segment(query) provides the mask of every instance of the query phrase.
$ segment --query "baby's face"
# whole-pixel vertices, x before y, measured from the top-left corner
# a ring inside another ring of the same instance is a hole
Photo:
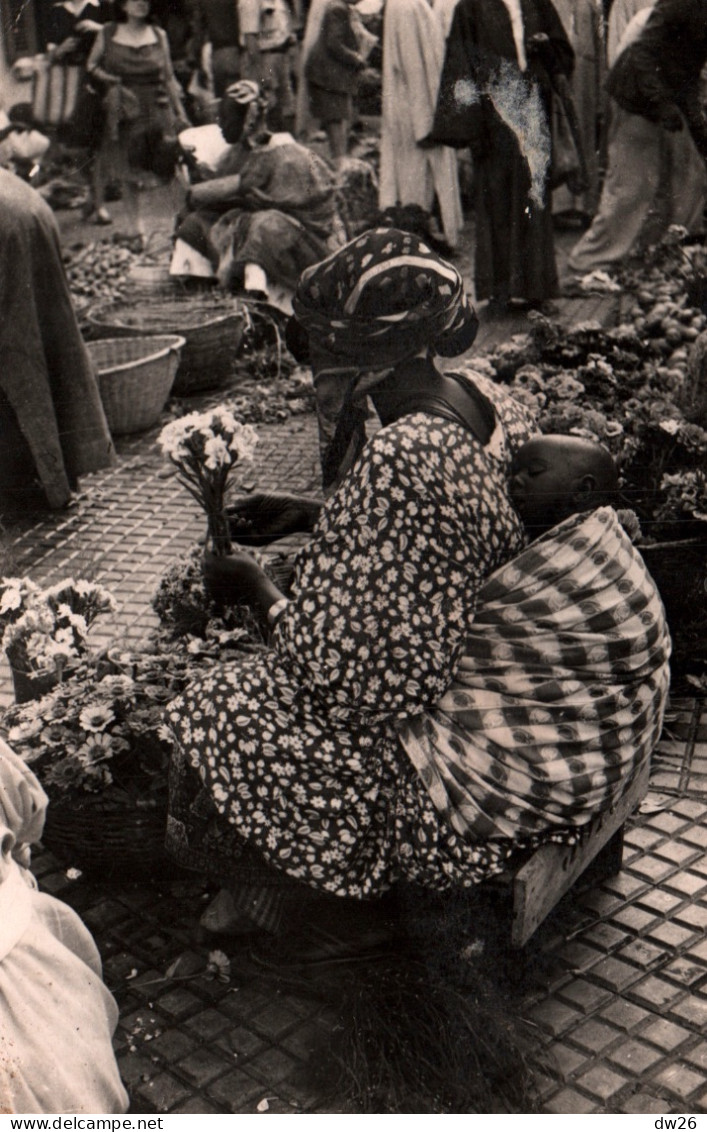
[[[566,453],[555,438],[538,437],[528,442],[518,451],[512,466],[509,489],[511,498],[525,525],[532,527],[550,525],[561,507],[565,506],[572,491],[573,477]]]

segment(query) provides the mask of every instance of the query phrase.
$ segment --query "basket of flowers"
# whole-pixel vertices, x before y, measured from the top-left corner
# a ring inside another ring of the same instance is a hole
[[[100,615],[116,610],[115,602],[108,590],[98,584],[82,579],[67,578],[43,590],[28,578],[4,577],[0,579],[0,642],[9,660],[17,702],[22,703],[40,697],[73,671],[87,652],[89,630]]]
[[[164,706],[184,685],[189,662],[183,650],[157,650],[132,653],[108,652],[86,657],[74,672],[41,698],[9,709],[3,718],[3,730],[12,749],[32,767],[50,798],[43,840],[61,862],[101,876],[153,875],[163,860],[167,799],[167,774],[171,747],[162,720]]]

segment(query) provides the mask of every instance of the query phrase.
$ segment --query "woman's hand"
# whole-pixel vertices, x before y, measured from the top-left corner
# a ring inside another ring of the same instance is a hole
[[[238,500],[227,509],[230,537],[244,545],[258,546],[292,533],[312,531],[321,505],[317,500],[286,493],[256,493]]]
[[[284,595],[251,555],[244,551],[237,551],[226,557],[217,556],[210,552],[205,552],[203,567],[204,584],[208,595],[217,605],[248,604],[265,620],[269,609]]]

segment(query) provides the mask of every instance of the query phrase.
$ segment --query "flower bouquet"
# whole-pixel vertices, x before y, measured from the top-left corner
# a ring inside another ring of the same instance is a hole
[[[228,409],[220,407],[203,413],[191,413],[165,426],[158,439],[162,451],[176,466],[179,480],[205,511],[208,525],[208,534],[215,554],[225,555],[230,551],[228,524],[224,509],[226,488],[234,468],[239,461],[252,459],[258,437],[251,425],[240,423]]]
[[[86,654],[89,631],[98,616],[115,610],[116,605],[111,593],[101,586],[85,580],[65,579],[55,585],[43,590],[27,579],[3,577],[0,581],[0,628],[2,645],[10,662],[18,702],[24,702],[46,691],[60,681],[75,668]]]

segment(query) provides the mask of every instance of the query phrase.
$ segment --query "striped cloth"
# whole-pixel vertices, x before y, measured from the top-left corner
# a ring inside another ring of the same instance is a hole
[[[554,828],[583,825],[619,800],[659,739],[669,680],[670,641],[660,598],[640,556],[624,532],[612,508],[602,508],[590,514],[573,516],[531,544],[524,552],[491,575],[480,592],[477,612],[455,680],[432,712],[416,718],[402,729],[399,740],[425,785],[436,808],[456,832],[469,840],[518,837]]]

